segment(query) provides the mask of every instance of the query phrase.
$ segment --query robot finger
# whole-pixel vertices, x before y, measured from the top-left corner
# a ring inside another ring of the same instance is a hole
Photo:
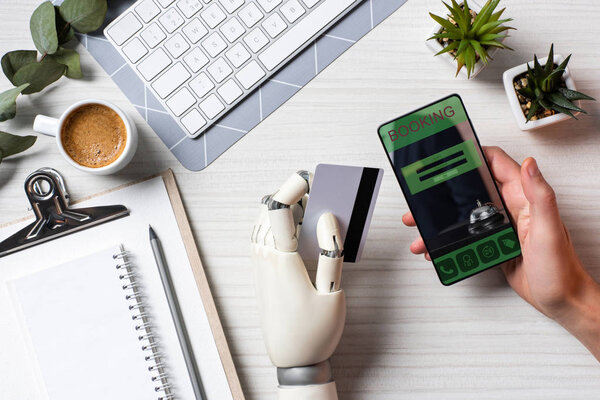
[[[312,175],[306,171],[299,171],[290,177],[282,186],[271,198],[268,202],[268,215],[276,250],[288,252],[294,252],[297,248],[296,226],[300,221],[303,214],[303,210],[298,204],[309,191],[312,179]]]
[[[339,226],[336,217],[330,213],[324,213],[319,219],[317,223],[317,237],[321,253],[319,257],[315,284],[317,291],[326,293],[333,292],[340,290],[343,261],[343,240],[341,236]]]
[[[291,207],[294,218],[294,222],[296,229],[296,237],[300,237],[300,232],[302,227],[302,223],[305,212],[308,199],[308,195],[304,195],[302,199],[298,201],[297,205]]]
[[[272,244],[272,236],[271,232],[269,219],[268,214],[268,204],[272,196],[273,195],[265,195],[261,201],[259,215],[254,225],[253,230],[251,236],[251,242],[256,244],[263,245],[267,245]]]

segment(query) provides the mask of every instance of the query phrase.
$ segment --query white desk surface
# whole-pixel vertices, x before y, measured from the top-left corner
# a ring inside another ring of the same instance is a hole
[[[72,102],[91,97],[111,100],[134,117],[141,135],[140,145],[134,160],[121,174],[98,178],[73,169],[60,157],[53,138],[41,136],[31,150],[0,163],[0,224],[27,214],[22,182],[30,172],[45,165],[62,171],[74,199],[170,168],[174,169],[246,396],[251,400],[275,399],[276,378],[262,342],[249,259],[249,238],[259,199],[298,169],[313,169],[322,162],[383,167],[385,174],[362,262],[345,266],[343,283],[348,299],[348,317],[343,339],[332,361],[341,399],[566,399],[597,399],[600,392],[600,366],[578,341],[524,302],[508,288],[498,268],[448,288],[441,286],[430,263],[410,254],[407,246],[417,233],[401,226],[400,216],[408,209],[376,136],[378,124],[452,92],[461,94],[483,144],[501,146],[518,161],[533,154],[556,190],[562,213],[580,256],[595,278],[600,280],[600,212],[597,201],[600,196],[600,103],[585,103],[590,115],[533,134],[518,131],[500,81],[503,70],[530,60],[534,52],[544,57],[553,41],[557,53],[574,55],[570,64],[578,88],[600,100],[599,66],[600,60],[600,4],[592,0],[501,1],[518,29],[506,43],[516,50],[499,52],[492,64],[473,81],[454,79],[452,70],[445,60],[433,57],[424,42],[433,24],[427,11],[443,12],[440,0],[410,1],[355,45],[289,101],[205,170],[196,174],[182,168],[93,58],[79,45],[85,78],[77,80],[62,79],[40,94],[18,98],[18,118],[0,125],[1,130],[30,135],[33,118],[38,112],[57,117]],[[29,35],[29,17],[39,0],[3,0],[0,51],[34,48]],[[5,76],[1,76],[0,89],[10,88]]]

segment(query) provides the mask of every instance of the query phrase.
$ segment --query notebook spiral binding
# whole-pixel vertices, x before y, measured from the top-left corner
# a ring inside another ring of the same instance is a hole
[[[119,278],[122,282],[122,288],[126,293],[125,298],[129,303],[129,309],[132,313],[132,319],[136,322],[135,329],[138,334],[138,339],[142,345],[141,347],[142,351],[146,352],[145,361],[148,362],[148,369],[152,374],[151,378],[152,382],[156,384],[155,389],[158,395],[157,400],[174,400],[173,388],[169,382],[165,364],[158,348],[159,343],[152,333],[152,326],[148,316],[144,308],[144,303],[139,286],[136,280],[136,275],[131,263],[127,258],[127,252],[122,247],[120,252],[112,256],[117,261],[116,268],[120,273]]]

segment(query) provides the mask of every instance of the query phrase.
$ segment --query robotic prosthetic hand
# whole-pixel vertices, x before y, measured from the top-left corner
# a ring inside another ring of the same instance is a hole
[[[300,171],[289,178],[275,194],[263,197],[259,219],[253,230],[251,248],[263,334],[270,360],[277,368],[279,400],[337,400],[337,391],[332,376],[329,360],[340,340],[345,322],[346,307],[344,293],[340,286],[343,257],[343,243],[336,218],[330,213],[322,214],[317,225],[318,242],[322,250],[319,259],[315,286],[311,282],[302,259],[297,252],[299,224],[302,219],[312,177],[307,171]]]

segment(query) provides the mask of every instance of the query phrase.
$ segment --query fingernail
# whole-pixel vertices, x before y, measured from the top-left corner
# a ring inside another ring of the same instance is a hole
[[[538,167],[537,163],[535,159],[531,158],[531,160],[528,164],[527,169],[527,171],[530,177],[535,177],[539,175],[540,175],[540,171]]]

